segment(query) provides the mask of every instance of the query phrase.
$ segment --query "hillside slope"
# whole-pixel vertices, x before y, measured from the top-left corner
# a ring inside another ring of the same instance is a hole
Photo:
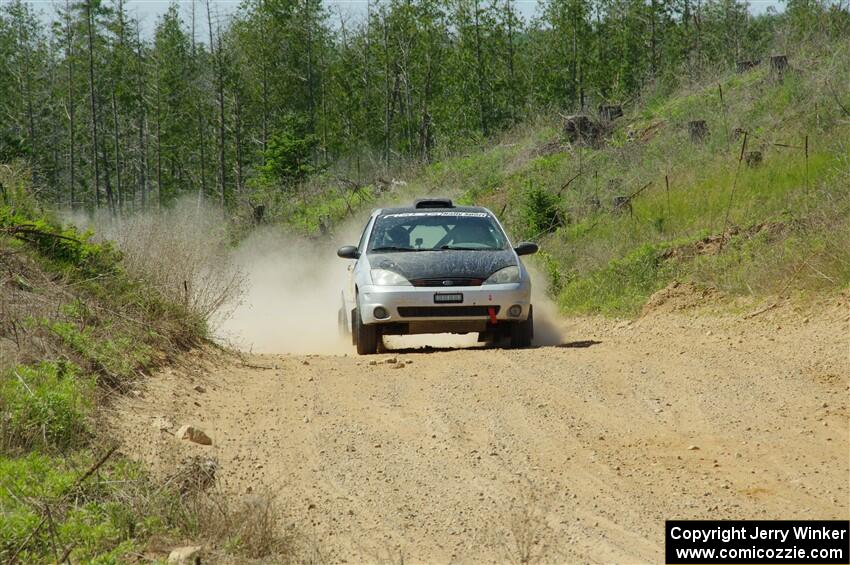
[[[0,561],[8,563],[105,563],[139,561],[151,544],[173,547],[184,538],[216,540],[235,554],[259,557],[279,551],[277,532],[265,530],[261,548],[238,529],[228,527],[233,519],[252,525],[251,521],[235,515],[240,509],[222,505],[197,488],[187,488],[183,474],[187,465],[173,468],[165,481],[155,481],[144,467],[132,462],[124,445],[104,428],[104,422],[118,398],[137,395],[146,375],[158,368],[176,363],[186,351],[208,343],[205,315],[193,298],[194,281],[183,279],[171,292],[144,276],[147,267],[134,272],[128,257],[110,243],[94,243],[91,233],[64,227],[41,212],[29,193],[26,172],[4,165],[0,169],[0,227]],[[164,250],[153,249],[153,258]]]
[[[758,296],[843,287],[850,281],[850,200],[845,188],[850,168],[847,140],[850,100],[850,58],[840,56],[845,46],[800,49],[791,55],[788,69],[774,71],[767,62],[745,72],[707,77],[670,95],[649,95],[625,107],[625,116],[602,124],[603,134],[587,143],[572,141],[564,134],[564,117],[542,118],[508,133],[491,145],[439,162],[396,169],[369,185],[340,182],[331,174],[315,179],[302,200],[279,202],[271,215],[300,231],[323,232],[366,207],[428,194],[447,194],[465,202],[488,206],[503,218],[515,238],[535,239],[543,245],[536,262],[548,276],[550,290],[565,312],[634,315],[650,294],[674,280],[688,280],[734,293]],[[691,139],[688,122],[704,120],[707,133],[700,139]]]

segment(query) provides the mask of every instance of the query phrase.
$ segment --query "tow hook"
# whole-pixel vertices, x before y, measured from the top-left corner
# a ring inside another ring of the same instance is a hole
[[[491,324],[496,325],[498,321],[496,315],[495,308],[493,307],[488,307],[488,312]]]

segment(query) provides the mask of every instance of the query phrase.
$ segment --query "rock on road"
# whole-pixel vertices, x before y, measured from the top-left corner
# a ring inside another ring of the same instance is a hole
[[[569,338],[563,345],[522,350],[477,349],[405,350],[374,356],[200,354],[186,368],[163,371],[151,378],[140,397],[121,400],[114,421],[129,453],[163,470],[189,451],[218,457],[222,489],[235,494],[264,489],[275,494],[289,521],[311,538],[327,562],[368,562],[404,558],[404,562],[662,562],[665,518],[848,519],[848,327],[846,295],[802,311],[789,307],[774,308],[749,319],[743,315],[656,311],[632,323],[587,319],[568,321]],[[180,442],[151,423],[163,420],[200,426],[213,440],[212,447]]]

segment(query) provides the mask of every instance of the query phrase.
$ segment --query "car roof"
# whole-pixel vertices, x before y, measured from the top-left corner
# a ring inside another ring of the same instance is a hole
[[[380,208],[375,210],[373,214],[380,216],[389,214],[408,213],[450,212],[470,212],[485,213],[493,215],[489,209],[477,206],[460,206],[444,207],[422,208],[411,207]]]

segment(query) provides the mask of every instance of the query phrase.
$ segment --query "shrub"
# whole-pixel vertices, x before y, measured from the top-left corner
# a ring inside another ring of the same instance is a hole
[[[563,218],[558,201],[558,197],[539,185],[527,189],[524,194],[521,210],[522,230],[526,238],[535,239],[544,234],[553,232],[563,224]]]
[[[109,242],[95,243],[91,242],[92,232],[80,232],[74,227],[62,228],[44,216],[30,216],[19,213],[11,206],[0,206],[0,229],[31,246],[45,259],[54,263],[65,271],[81,275],[83,278],[113,274],[118,270],[120,255]]]

